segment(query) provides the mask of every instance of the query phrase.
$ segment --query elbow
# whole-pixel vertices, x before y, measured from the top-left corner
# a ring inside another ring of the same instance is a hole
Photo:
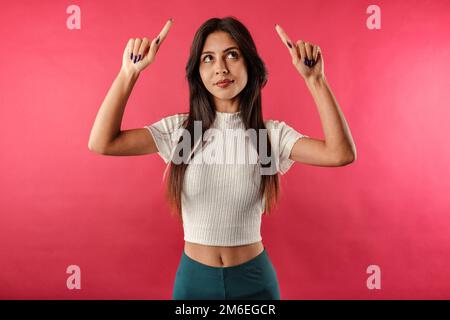
[[[94,152],[95,152],[95,149],[93,145],[89,139],[88,146],[88,150]]]
[[[337,165],[340,166],[345,166],[350,164],[356,161],[357,157],[356,152],[356,148],[351,149],[353,150],[348,150],[348,151],[340,155],[337,159]]]
[[[103,150],[99,148],[98,148],[89,141],[88,144],[88,150],[95,153],[100,154],[104,154],[104,150]]]
[[[348,165],[352,163],[356,160],[356,157],[352,156],[351,157],[349,156],[348,158],[344,158],[342,161],[341,159],[340,166],[344,166]]]

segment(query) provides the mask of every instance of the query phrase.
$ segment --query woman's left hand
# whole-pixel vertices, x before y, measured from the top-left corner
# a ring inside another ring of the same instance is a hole
[[[289,50],[292,57],[292,62],[295,67],[302,77],[306,80],[325,78],[324,73],[324,68],[323,59],[320,47],[308,42],[304,42],[303,39],[293,43],[283,29],[278,25],[276,25],[275,28],[283,42]]]

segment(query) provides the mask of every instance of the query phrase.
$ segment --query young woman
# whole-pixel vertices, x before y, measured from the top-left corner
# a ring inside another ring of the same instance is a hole
[[[130,39],[124,51],[122,67],[99,111],[91,132],[89,150],[107,155],[138,155],[158,153],[170,168],[167,185],[167,198],[183,224],[185,244],[174,282],[173,299],[281,299],[277,275],[262,241],[260,233],[261,214],[272,210],[279,193],[279,174],[285,174],[295,161],[318,166],[341,166],[351,163],[356,157],[356,149],[344,117],[326,82],[321,51],[319,47],[303,41],[292,42],[280,26],[276,25],[276,30],[291,55],[293,64],[305,81],[317,105],[326,140],[314,139],[300,133],[282,121],[263,119],[261,104],[261,90],[267,82],[266,68],[258,54],[253,39],[245,26],[233,17],[209,19],[199,27],[194,37],[186,69],[190,92],[189,112],[171,115],[143,128],[121,131],[120,127],[125,105],[140,72],[153,62],[173,23],[173,18],[168,21],[159,35],[150,42],[147,38]],[[247,137],[250,130],[257,130],[256,139],[250,139],[250,150],[256,151],[258,161],[250,162],[246,157],[244,163],[206,162],[204,156],[225,147],[232,159],[243,154],[241,149],[230,149],[235,137],[211,138],[207,133],[213,130],[216,134],[235,129],[238,138]],[[269,155],[268,161],[262,161],[264,155]],[[195,131],[200,128],[200,137]]]

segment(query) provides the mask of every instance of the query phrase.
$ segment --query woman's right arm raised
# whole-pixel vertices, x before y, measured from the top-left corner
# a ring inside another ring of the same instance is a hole
[[[141,71],[153,62],[156,54],[160,46],[166,37],[173,23],[173,19],[170,19],[165,25],[158,37],[154,38],[151,44],[145,36],[143,39],[138,38],[129,40],[123,54],[123,58],[121,70],[115,79],[104,100],[98,112],[93,126],[91,130],[88,146],[89,150],[100,154],[121,156],[151,154],[158,151],[154,140],[146,128],[140,128],[121,131],[121,123],[127,101],[130,95],[135,83],[139,77]]]

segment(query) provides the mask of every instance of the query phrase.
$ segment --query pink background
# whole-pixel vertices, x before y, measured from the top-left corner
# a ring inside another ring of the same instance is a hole
[[[349,124],[358,152],[358,160],[349,166],[336,168],[317,167],[296,163],[281,180],[283,193],[275,216],[263,218],[262,233],[263,241],[278,273],[282,299],[450,299],[450,210],[449,127],[450,5],[448,1],[375,1],[381,7],[381,30],[369,30],[366,25],[368,1],[262,1],[97,1],[17,1],[4,3],[0,12],[0,35],[2,41],[0,83],[0,299],[170,299],[176,270],[183,246],[183,229],[169,214],[161,180],[165,165],[158,155],[127,157],[107,157],[90,152],[87,146],[91,127],[101,103],[120,68],[123,50],[129,37],[156,37],[168,18],[174,17],[174,25],[151,67],[142,73],[129,99],[121,129],[143,127],[171,114],[188,110],[188,91],[184,69],[195,30],[209,17],[234,15],[248,27],[269,70],[269,81],[263,92],[264,118],[283,120],[301,132],[315,138],[325,138],[314,101],[274,28],[274,23],[280,24],[294,40],[302,39],[321,46],[328,82]],[[68,30],[66,8],[73,3],[81,7],[81,30]],[[66,268],[73,264],[81,267],[81,290],[68,290]],[[373,264],[381,267],[381,290],[368,290],[366,268]]]

